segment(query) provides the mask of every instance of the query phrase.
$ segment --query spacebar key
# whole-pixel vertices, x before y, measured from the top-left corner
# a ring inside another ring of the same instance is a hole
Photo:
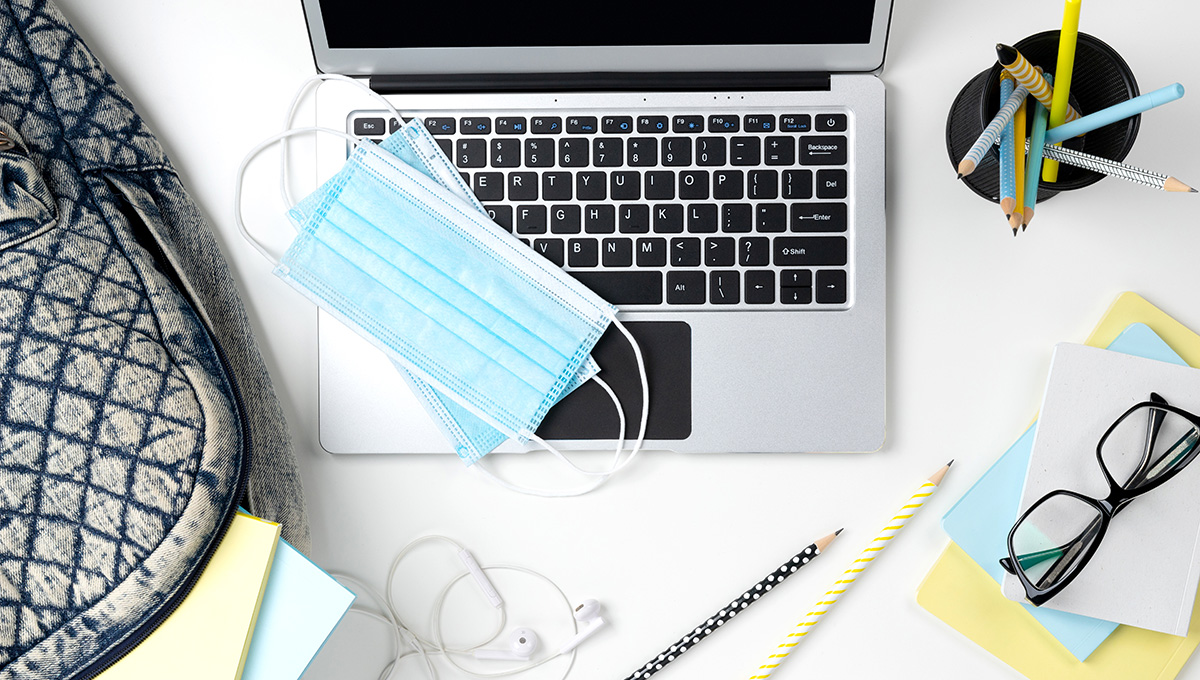
[[[663,280],[662,273],[658,271],[576,271],[568,272],[586,286],[613,305],[638,304],[661,304],[663,300]]]

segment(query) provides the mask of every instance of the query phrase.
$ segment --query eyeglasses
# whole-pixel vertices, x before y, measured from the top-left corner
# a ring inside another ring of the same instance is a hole
[[[1097,446],[1097,459],[1109,486],[1108,496],[1101,500],[1066,490],[1053,491],[1037,501],[1017,520],[1008,536],[1008,557],[1000,560],[1002,568],[1020,579],[1030,603],[1039,606],[1061,592],[1082,570],[1094,555],[1113,517],[1135,498],[1151,491],[1169,480],[1190,463],[1200,452],[1200,417],[1169,404],[1161,396],[1152,393],[1149,401],[1138,403],[1118,418],[1101,437]]]

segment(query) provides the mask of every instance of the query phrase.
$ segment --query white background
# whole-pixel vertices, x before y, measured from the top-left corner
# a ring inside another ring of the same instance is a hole
[[[843,525],[847,530],[826,554],[720,633],[664,670],[660,678],[746,678],[923,479],[951,457],[958,460],[940,492],[779,672],[777,678],[1014,678],[1016,673],[918,607],[914,591],[946,543],[938,518],[1024,430],[1038,406],[1053,343],[1082,340],[1120,291],[1135,290],[1191,327],[1199,329],[1200,195],[1167,195],[1114,179],[1040,204],[1029,231],[1014,239],[999,210],[956,183],[944,146],[945,113],[962,84],[994,61],[993,45],[1059,26],[1061,3],[1029,0],[1002,3],[896,0],[884,80],[888,86],[889,352],[889,436],[883,451],[866,455],[682,455],[652,452],[601,490],[584,498],[555,501],[515,496],[469,475],[452,456],[334,457],[322,452],[316,436],[315,309],[269,272],[269,266],[237,236],[231,217],[234,173],[246,150],[281,128],[284,109],[299,82],[314,71],[299,0],[59,0],[60,5],[149,121],[212,225],[237,277],[293,432],[307,494],[317,562],[326,568],[350,572],[381,588],[391,557],[414,537],[428,533],[450,534],[486,564],[517,563],[554,577],[572,599],[602,598],[612,625],[581,648],[573,678],[620,678],[818,536]],[[1142,3],[1088,0],[1080,28],[1108,42],[1126,58],[1145,92],[1176,81],[1200,89],[1197,5],[1183,0]],[[1199,94],[1146,114],[1129,162],[1200,184]],[[389,639],[374,622],[350,616],[308,671],[307,678],[373,678],[389,653]],[[433,549],[416,552],[397,581],[406,611],[420,629],[428,629],[424,607],[456,567],[446,553]],[[516,577],[496,577],[513,604],[509,621],[537,627],[547,643],[565,639],[565,621],[545,588]],[[259,229],[286,229],[273,177],[276,158],[265,154],[248,185],[248,214]],[[493,614],[468,587],[453,593],[449,625],[477,632],[491,624]],[[551,467],[551,459],[537,454],[511,463]],[[397,30],[451,30],[452,2],[443,27],[397,26]],[[1200,679],[1200,663],[1192,662],[1180,677]],[[399,677],[421,677],[408,661]]]

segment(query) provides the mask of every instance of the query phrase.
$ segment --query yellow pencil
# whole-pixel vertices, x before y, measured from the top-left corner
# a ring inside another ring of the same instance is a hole
[[[1023,222],[1025,205],[1024,197],[1025,187],[1025,150],[1027,99],[1021,103],[1014,116],[1013,120],[1014,128],[1014,160],[1015,182],[1015,206],[1009,221],[1015,237]]]
[[[759,668],[750,676],[750,680],[765,680],[778,668],[800,642],[849,588],[861,574],[934,493],[953,462],[952,460],[928,478],[868,546],[799,623],[796,627]]]
[[[1054,89],[1048,124],[1050,128],[1063,124],[1066,120],[1074,59],[1077,41],[1080,13],[1082,0],[1066,0],[1057,58],[1056,68],[1054,74]],[[1046,158],[1043,164],[1042,179],[1048,182],[1056,182],[1058,174],[1058,162]]]

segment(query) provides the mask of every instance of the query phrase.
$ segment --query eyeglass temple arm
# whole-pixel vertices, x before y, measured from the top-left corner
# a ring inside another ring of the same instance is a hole
[[[1124,486],[1128,488],[1139,486],[1148,478],[1153,470],[1149,466],[1151,455],[1165,415],[1164,411],[1152,410],[1147,420],[1147,431],[1143,453],[1137,469]],[[1160,395],[1152,392],[1150,396],[1150,402],[1158,404],[1165,404],[1169,403]]]
[[[1022,571],[1026,571],[1031,567],[1051,559],[1059,560],[1072,554],[1072,547],[1084,545],[1091,540],[1099,529],[1102,520],[1097,516],[1084,530],[1078,537],[1060,546],[1018,555],[1018,562]],[[1014,574],[1016,573],[1011,559],[1007,557],[1000,560],[1001,566],[1008,572]],[[1041,588],[1043,583],[1047,582],[1047,576],[1055,571],[1051,569],[1036,585]]]

